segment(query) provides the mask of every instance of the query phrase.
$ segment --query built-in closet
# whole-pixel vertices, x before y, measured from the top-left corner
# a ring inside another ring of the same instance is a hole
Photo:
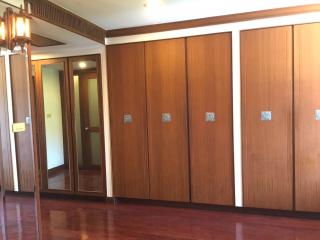
[[[184,202],[206,203],[226,205],[234,205],[234,197],[232,121],[231,33],[225,33],[199,37],[185,38],[109,46],[107,47],[108,73],[110,100],[111,137],[113,176],[113,192],[115,197],[136,198]]]
[[[232,58],[232,33],[223,33],[174,39],[111,46],[107,46],[111,120],[111,133],[114,197],[137,198],[234,206],[236,197],[241,200],[236,204],[244,207],[255,208],[319,212],[320,208],[320,155],[319,151],[320,137],[320,100],[318,96],[320,71],[319,55],[320,23],[312,23],[292,26],[284,26],[240,31],[240,71],[241,85],[240,89],[233,89],[232,64],[236,64],[238,60]],[[233,148],[234,109],[232,91],[241,93],[241,116],[235,116],[241,119],[241,143],[242,155],[237,157],[242,176],[235,179]],[[235,189],[234,183],[239,181],[243,184]]]

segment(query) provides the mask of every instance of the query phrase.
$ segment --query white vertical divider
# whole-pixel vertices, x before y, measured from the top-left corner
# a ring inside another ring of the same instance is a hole
[[[10,139],[11,151],[12,165],[13,173],[14,191],[19,191],[18,175],[17,168],[17,167],[16,146],[14,133],[12,132],[13,116],[13,106],[12,93],[11,80],[10,59],[10,53],[6,50],[5,57],[6,77],[7,95],[9,124],[10,128]]]
[[[241,128],[241,79],[240,56],[240,30],[232,30],[232,57],[233,79],[233,132],[234,140],[234,167],[235,201],[235,207],[243,207],[243,197],[242,174],[242,151]]]
[[[106,175],[107,197],[113,197],[113,193],[112,172],[111,149],[110,129],[109,102],[108,80],[107,73],[107,52],[106,47],[103,47],[100,54],[101,54],[102,78],[103,99],[104,117],[104,125],[105,147]]]

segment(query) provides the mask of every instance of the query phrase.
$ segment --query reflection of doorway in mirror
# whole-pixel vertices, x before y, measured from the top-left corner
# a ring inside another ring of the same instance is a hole
[[[77,154],[78,172],[78,189],[81,191],[89,191],[93,192],[100,191],[102,183],[101,170],[101,161],[100,138],[100,119],[99,104],[98,81],[96,68],[89,68],[91,69],[74,70],[74,85],[75,129]],[[86,66],[93,66],[93,64],[86,64]]]

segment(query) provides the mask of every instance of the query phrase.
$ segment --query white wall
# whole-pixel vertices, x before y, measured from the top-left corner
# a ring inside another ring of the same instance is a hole
[[[61,104],[60,82],[59,77],[59,71],[55,69],[44,67],[42,70],[43,92],[44,100],[45,122],[46,138],[47,164],[47,169],[50,170],[50,169],[64,165],[64,156],[63,133],[63,124]]]

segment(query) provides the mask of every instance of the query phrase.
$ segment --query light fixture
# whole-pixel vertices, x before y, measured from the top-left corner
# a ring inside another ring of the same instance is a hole
[[[21,9],[19,13],[14,13],[12,19],[12,40],[17,43],[20,43],[21,41],[24,43],[30,41],[31,41],[31,37],[30,26],[31,17],[27,14],[26,14],[24,10]]]
[[[79,66],[81,69],[85,69],[87,66],[86,62],[79,62]]]
[[[24,51],[24,46],[31,41],[31,17],[23,10],[21,5],[20,13],[14,13],[12,8],[7,8],[4,14],[4,17],[0,19],[0,45],[10,50],[14,50],[16,46],[20,46],[22,51]]]
[[[6,26],[4,19],[0,17],[0,46],[3,46],[5,44],[6,40],[6,29],[5,24]]]

